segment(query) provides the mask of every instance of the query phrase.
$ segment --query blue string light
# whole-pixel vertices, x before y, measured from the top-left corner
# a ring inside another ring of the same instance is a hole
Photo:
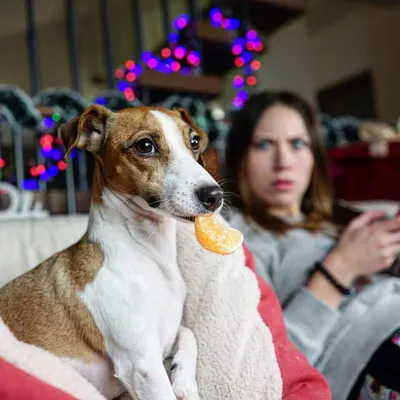
[[[39,185],[37,180],[35,179],[24,179],[22,182],[22,186],[24,190],[37,190],[39,189]]]
[[[143,66],[165,74],[175,73],[178,72],[184,76],[191,75],[193,71],[201,62],[200,55],[197,51],[179,43],[181,31],[189,26],[190,22],[190,17],[186,14],[181,14],[174,21],[172,25],[174,30],[168,37],[169,45],[161,50],[160,56],[156,55],[149,51],[143,52],[138,63],[131,60],[126,62],[124,68],[121,67],[116,70],[115,75],[119,81],[118,85],[118,89],[123,92],[127,100],[132,101],[136,98],[135,91],[137,87],[137,79],[143,72]],[[260,62],[254,59],[254,53],[260,53],[263,49],[263,43],[256,30],[252,28],[248,29],[242,26],[242,22],[236,18],[225,17],[220,9],[216,8],[212,8],[209,13],[209,21],[212,26],[222,28],[228,30],[235,30],[239,32],[243,29],[243,34],[235,39],[231,45],[231,50],[234,57],[234,63],[239,72],[234,78],[232,83],[234,88],[238,90],[232,102],[234,108],[238,108],[242,107],[248,96],[243,95],[251,87],[257,85],[257,79],[254,74],[261,66]],[[128,76],[129,72],[134,72],[135,76],[132,81],[132,76]]]
[[[60,140],[55,134],[57,125],[61,122],[61,116],[59,112],[55,112],[50,116],[43,118],[41,122],[42,130],[39,137],[40,153],[44,160],[42,164],[35,165],[30,167],[30,172],[31,178],[23,180],[23,188],[27,190],[38,190],[38,180],[48,181],[56,177],[60,172],[65,170],[67,166],[64,160],[62,160],[63,156],[62,145]],[[71,159],[75,159],[77,155],[76,150],[72,150],[70,157]],[[99,98],[96,102],[101,103],[106,100],[103,98]]]
[[[54,177],[57,176],[59,171],[56,165],[51,165],[48,169],[48,174],[50,177]]]
[[[105,105],[106,103],[106,99],[103,97],[99,97],[96,99],[96,103],[100,105]]]
[[[52,129],[53,125],[54,127],[54,122],[52,118],[51,117],[48,117],[44,118],[42,123],[44,127],[44,128],[48,129]]]

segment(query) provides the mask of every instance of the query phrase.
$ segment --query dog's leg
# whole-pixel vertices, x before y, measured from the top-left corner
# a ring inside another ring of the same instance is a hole
[[[193,332],[189,329],[181,326],[178,333],[170,369],[172,370],[170,374],[171,378],[172,388],[178,400],[196,400],[200,399],[198,393],[196,378],[197,354],[197,343]]]
[[[173,391],[161,358],[156,356],[152,350],[142,355],[125,353],[123,358],[118,357],[114,362],[115,370],[115,377],[119,379],[134,400],[177,400]]]

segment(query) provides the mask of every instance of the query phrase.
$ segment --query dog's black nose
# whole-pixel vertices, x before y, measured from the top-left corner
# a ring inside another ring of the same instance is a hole
[[[223,193],[222,189],[218,186],[212,185],[214,186],[206,186],[199,188],[196,192],[197,197],[206,209],[210,211],[215,211],[221,204],[223,200]]]

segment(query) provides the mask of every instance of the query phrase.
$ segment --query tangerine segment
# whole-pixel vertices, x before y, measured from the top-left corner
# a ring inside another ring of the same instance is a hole
[[[234,253],[235,251],[239,249],[243,242],[243,234],[239,231],[223,224],[223,223],[217,221],[217,217],[213,214],[195,217],[195,230],[196,238],[201,246],[210,251],[222,255],[226,255]]]

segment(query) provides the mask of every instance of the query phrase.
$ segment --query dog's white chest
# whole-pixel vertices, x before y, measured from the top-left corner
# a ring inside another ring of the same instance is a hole
[[[135,252],[120,245],[111,252],[106,254],[104,263],[93,282],[86,286],[81,296],[95,320],[97,326],[105,339],[106,351],[113,353],[113,344],[118,343],[124,347],[131,348],[138,345],[137,341],[150,339],[154,341],[154,346],[161,349],[165,357],[170,351],[175,339],[181,320],[186,291],[186,287],[176,264],[166,264],[162,266],[142,252]]]

